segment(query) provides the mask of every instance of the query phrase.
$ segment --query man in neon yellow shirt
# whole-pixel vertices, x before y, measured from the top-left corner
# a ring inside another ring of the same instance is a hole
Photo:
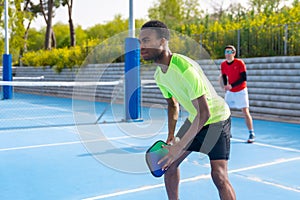
[[[153,20],[146,23],[142,26],[139,38],[142,58],[146,60],[153,60],[158,66],[154,76],[157,84],[168,103],[168,137],[166,142],[173,145],[163,147],[168,149],[169,153],[158,162],[160,163],[165,162],[163,169],[166,170],[164,178],[169,200],[177,200],[179,197],[179,183],[180,177],[178,168],[181,162],[193,151],[205,153],[209,156],[211,167],[211,176],[219,192],[219,195],[222,200],[232,200],[236,199],[234,190],[229,181],[228,176],[227,168],[230,150],[230,130],[231,126],[230,119],[230,111],[224,100],[218,96],[197,63],[185,56],[171,52],[168,46],[168,42],[170,37],[170,32],[165,24],[157,20]],[[178,131],[175,138],[175,129],[179,111],[179,104],[186,109],[189,114],[188,118]]]

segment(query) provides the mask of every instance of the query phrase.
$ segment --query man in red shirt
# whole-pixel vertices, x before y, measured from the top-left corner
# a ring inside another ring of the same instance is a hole
[[[245,119],[249,132],[249,137],[247,141],[249,143],[253,143],[255,140],[255,135],[253,127],[253,123],[252,118],[249,111],[249,103],[248,96],[247,83],[246,66],[244,62],[240,59],[235,58],[236,52],[235,46],[230,45],[225,46],[225,56],[226,60],[221,63],[221,75],[223,80],[225,93],[225,100],[230,108],[234,108],[241,109],[244,115]]]

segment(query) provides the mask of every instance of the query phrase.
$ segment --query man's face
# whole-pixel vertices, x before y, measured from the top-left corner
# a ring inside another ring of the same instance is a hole
[[[146,28],[146,29],[141,30],[139,37],[140,46],[141,52],[141,56],[142,56],[144,60],[156,60],[161,56],[163,49],[162,43],[162,39],[160,38],[158,38],[157,33],[155,30]]]
[[[227,61],[232,61],[234,59],[235,53],[231,48],[226,48],[224,54],[225,52],[225,57]]]

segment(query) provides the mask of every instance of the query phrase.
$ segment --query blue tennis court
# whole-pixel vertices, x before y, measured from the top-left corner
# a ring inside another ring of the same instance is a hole
[[[148,171],[144,170],[144,153],[151,144],[158,139],[165,139],[167,128],[165,120],[166,114],[164,109],[146,107],[142,109],[143,122],[133,122],[127,123],[119,119],[122,113],[118,109],[122,110],[121,105],[116,105],[114,112],[108,110],[99,123],[93,123],[95,116],[90,113],[84,113],[84,107],[81,112],[89,120],[78,123],[74,114],[74,106],[71,99],[38,96],[15,94],[14,99],[0,101],[1,110],[0,129],[0,199],[11,200],[36,200],[108,199],[116,200],[139,199],[167,199],[163,178],[154,178]],[[229,175],[238,200],[280,200],[284,199],[293,200],[300,199],[300,174],[299,170],[300,162],[300,125],[296,124],[258,120],[253,120],[257,136],[257,142],[250,144],[245,143],[248,135],[244,120],[240,118],[232,118],[232,142],[231,158],[229,162]],[[181,171],[180,200],[200,199],[211,200],[219,199],[216,189],[210,177],[209,159],[204,155],[193,153],[182,164]],[[108,103],[95,103],[94,112],[99,115]],[[147,130],[137,137],[136,130]],[[185,118],[183,113],[177,126],[179,126]],[[138,159],[139,167],[131,157]],[[101,134],[97,135],[97,130],[100,130]],[[82,106],[87,102],[82,101]],[[120,112],[120,116],[115,115]]]

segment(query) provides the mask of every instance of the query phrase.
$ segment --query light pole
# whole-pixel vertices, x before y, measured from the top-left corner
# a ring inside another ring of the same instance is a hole
[[[135,26],[134,10],[133,0],[129,0],[129,37],[134,38],[135,36],[134,32]]]

